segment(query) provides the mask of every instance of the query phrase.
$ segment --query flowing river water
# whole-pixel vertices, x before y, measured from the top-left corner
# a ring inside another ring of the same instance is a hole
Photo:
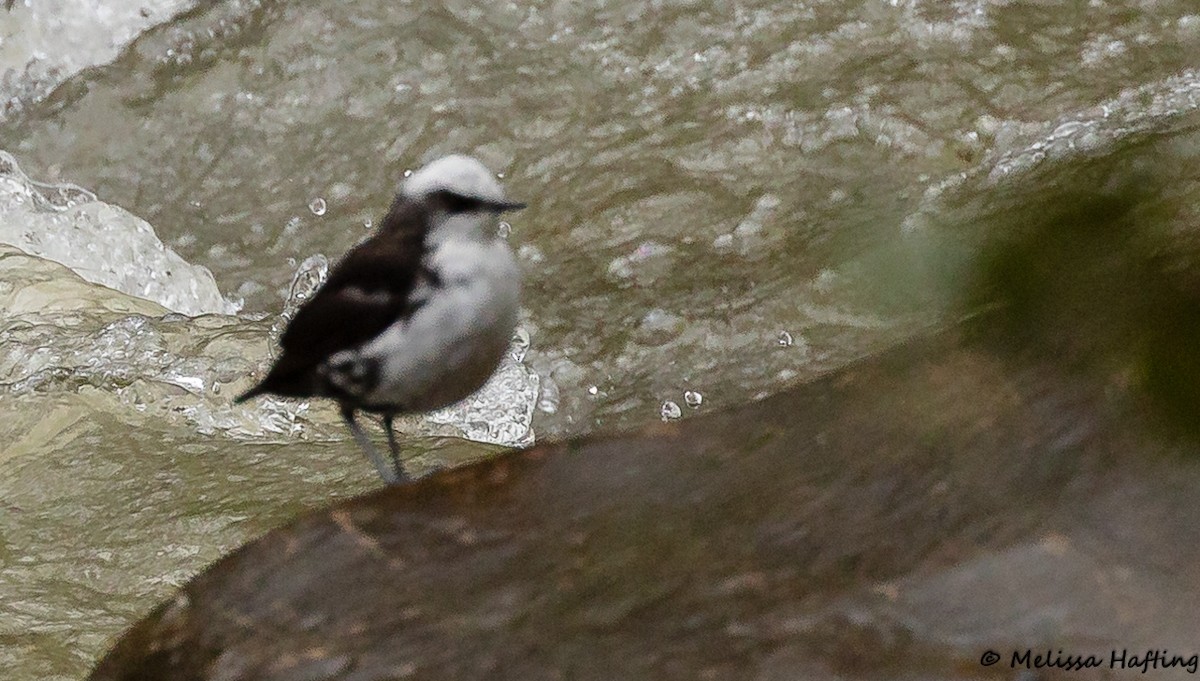
[[[508,238],[521,257],[526,283],[522,326],[501,376],[478,401],[406,426],[416,468],[473,460],[510,445],[680,419],[760,398],[972,313],[962,305],[964,265],[986,242],[1030,217],[1014,207],[1048,202],[1061,189],[1054,170],[1086,161],[1129,170],[1108,175],[1118,190],[1146,175],[1172,190],[1154,196],[1160,230],[1186,253],[1199,212],[1200,10],[1192,0],[1030,3],[1001,0],[817,0],[805,2],[420,3],[258,0],[184,6],[160,1],[129,17],[96,3],[16,3],[0,20],[0,211],[0,665],[14,679],[77,679],[120,629],[217,556],[304,510],[371,489],[374,476],[327,404],[271,401],[234,407],[229,402],[268,361],[281,320],[318,282],[327,264],[365,235],[406,172],[439,155],[461,150],[480,157],[530,209],[512,217]],[[107,43],[51,38],[85,34],[94,15],[112,21]]]

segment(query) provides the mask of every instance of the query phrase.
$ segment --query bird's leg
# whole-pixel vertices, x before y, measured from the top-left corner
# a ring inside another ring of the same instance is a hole
[[[375,467],[380,476],[386,484],[394,484],[399,482],[394,471],[390,470],[363,430],[356,421],[353,408],[342,406],[342,415],[358,444]]]
[[[399,455],[399,446],[395,437],[393,425],[394,415],[388,414],[383,417],[383,424],[386,432],[395,475],[398,482],[407,480],[407,476],[401,463]]]

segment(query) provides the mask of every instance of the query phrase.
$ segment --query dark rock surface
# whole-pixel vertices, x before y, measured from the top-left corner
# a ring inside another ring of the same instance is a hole
[[[1019,678],[1108,678],[1111,650],[1192,656],[1200,585],[1200,482],[1191,441],[1163,427],[1153,400],[1143,398],[1119,372],[1068,370],[1053,352],[996,350],[987,333],[957,331],[924,338],[815,382],[737,409],[618,437],[538,447],[353,500],[281,528],[220,561],[125,635],[95,669],[92,679],[522,679]],[[1106,668],[1080,671],[1014,669],[1012,653],[1026,650],[1101,655]],[[1176,668],[1154,671],[1155,679],[1189,676]],[[979,664],[987,649],[1001,654],[994,667]]]

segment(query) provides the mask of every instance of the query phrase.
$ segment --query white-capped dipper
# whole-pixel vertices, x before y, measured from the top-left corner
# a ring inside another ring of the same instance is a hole
[[[239,403],[263,394],[291,397],[326,397],[336,400],[354,437],[387,484],[406,481],[393,428],[395,415],[433,411],[464,399],[478,390],[494,372],[509,344],[519,314],[520,272],[507,242],[499,236],[499,213],[524,208],[524,204],[508,200],[495,176],[477,159],[455,154],[434,161],[408,177],[375,234],[348,251],[314,296],[301,306],[281,336],[282,352],[262,382],[234,400]],[[392,458],[389,467],[355,420],[358,411],[381,414]]]

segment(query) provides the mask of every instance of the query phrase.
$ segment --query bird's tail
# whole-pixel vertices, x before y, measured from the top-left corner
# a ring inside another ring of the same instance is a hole
[[[236,405],[264,394],[269,394],[281,397],[311,397],[326,394],[320,388],[319,384],[312,372],[298,371],[292,365],[285,361],[281,361],[255,386],[232,400]]]
[[[269,390],[261,383],[238,396],[233,400],[234,404],[239,404],[254,398],[265,393]]]

